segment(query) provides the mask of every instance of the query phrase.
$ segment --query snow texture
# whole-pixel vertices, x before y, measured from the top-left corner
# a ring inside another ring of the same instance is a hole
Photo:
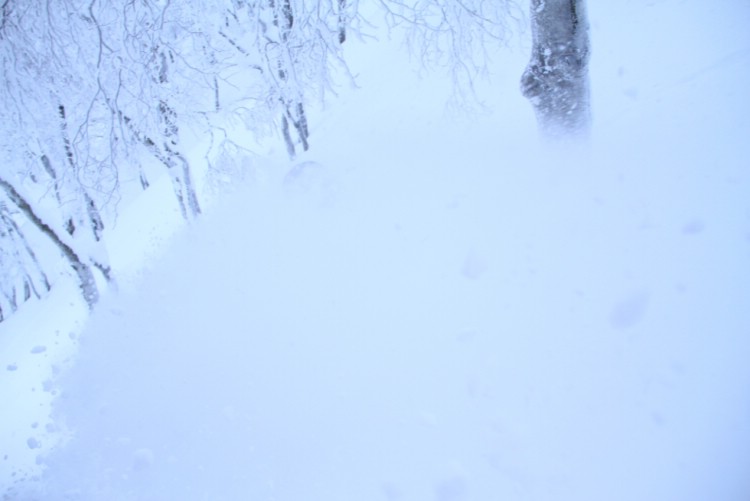
[[[438,75],[418,78],[396,42],[352,43],[348,50],[360,89],[341,89],[335,102],[309,114],[314,148],[295,162],[271,161],[220,200],[215,200],[193,227],[177,231],[157,254],[128,231],[127,214],[122,214],[120,241],[128,243],[112,251],[112,267],[130,270],[118,293],[108,293],[82,329],[85,312],[71,287],[67,296],[51,294],[44,315],[32,308],[0,325],[0,490],[8,500],[233,500],[234,499],[297,501],[708,500],[742,501],[750,498],[750,6],[745,1],[704,2],[699,0],[590,3],[592,104],[595,116],[591,145],[543,151],[538,145],[533,112],[517,91],[517,80],[527,59],[528,38],[496,55],[493,84],[476,82],[494,112],[467,118],[445,113],[450,84]],[[148,194],[138,210],[166,217],[158,211],[164,197]]]

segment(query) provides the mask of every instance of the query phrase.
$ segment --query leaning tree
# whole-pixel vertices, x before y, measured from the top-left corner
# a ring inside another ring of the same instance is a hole
[[[298,0],[142,0],[124,3],[113,0],[48,0],[44,2],[0,0],[0,227],[0,321],[26,299],[40,296],[55,283],[44,270],[54,264],[54,254],[61,256],[73,270],[87,303],[92,306],[98,299],[97,282],[112,280],[104,241],[107,212],[114,215],[127,180],[137,179],[145,190],[149,185],[146,163],[166,166],[182,216],[190,220],[201,212],[184,134],[189,128],[209,137],[220,136],[227,122],[239,118],[254,133],[277,125],[291,155],[309,146],[306,104],[329,90],[332,66],[344,67],[339,46],[346,40],[348,24],[356,17],[356,7],[343,0],[302,1]]]

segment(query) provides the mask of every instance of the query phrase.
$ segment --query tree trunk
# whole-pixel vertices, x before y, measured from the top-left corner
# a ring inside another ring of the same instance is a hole
[[[347,26],[346,0],[338,0],[338,39],[340,44],[343,44],[346,40],[346,24]]]
[[[78,185],[75,189],[80,192],[80,196],[84,199],[83,201],[87,220],[83,220],[84,216],[80,215],[79,225],[87,225],[90,229],[96,241],[100,241],[101,239],[104,226],[100,213],[94,201],[82,186]],[[77,167],[74,153],[71,141],[68,132],[68,127],[65,106],[59,103],[58,108],[59,118],[64,150],[71,176],[75,179],[77,178]],[[42,154],[42,162],[46,170],[54,178],[58,201],[62,204],[59,191],[61,188],[57,175],[52,167],[48,157]],[[71,235],[75,234],[76,226],[71,216],[66,223],[66,227]]]
[[[177,114],[174,108],[165,100],[160,100],[158,109],[161,122],[165,155],[156,154],[168,168],[173,182],[173,187],[179,203],[182,215],[186,219],[197,217],[201,212],[191,174],[189,163],[179,151],[179,129],[177,123]],[[163,85],[168,82],[169,64],[175,60],[173,54],[166,50],[159,49],[161,62],[158,79],[159,84]],[[155,143],[149,140],[155,146]]]
[[[16,223],[4,204],[0,201],[0,239],[6,239],[10,242],[10,246],[15,247],[11,251],[15,258],[15,263],[19,267],[23,277],[24,287],[29,289],[38,298],[42,297],[40,293],[37,289],[37,283],[43,287],[45,292],[50,290],[51,288],[48,278],[39,263],[35,253],[29,244],[24,234]],[[25,298],[26,299],[30,298],[30,294]]]
[[[42,293],[50,290],[51,286],[45,273],[41,268],[34,252],[31,248],[23,233],[16,223],[4,200],[0,199],[0,263],[4,269],[0,270],[0,291],[2,295],[0,299],[0,323],[7,315],[5,308],[14,313],[18,308],[19,292],[21,301],[27,301],[33,296],[40,298]],[[4,303],[2,297],[6,298]]]
[[[290,79],[293,79],[295,60],[290,50],[290,35],[295,22],[293,9],[290,0],[270,0],[268,4],[273,13],[273,24],[276,28],[278,33],[270,39],[278,38],[280,53],[277,59],[277,74],[282,92],[280,100],[284,107],[284,113],[282,117],[282,132],[290,158],[294,158],[296,154],[296,147],[291,135],[290,122],[296,131],[304,151],[309,150],[309,134],[302,96],[293,94],[289,97],[288,92],[290,85]]]
[[[10,183],[0,177],[0,187],[5,191],[7,196],[30,221],[44,234],[49,237],[52,241],[67,259],[79,278],[79,284],[84,298],[90,308],[93,308],[99,298],[99,293],[94,276],[90,267],[84,262],[81,259],[71,246],[64,242],[63,238],[41,219],[27,202]]]
[[[588,67],[590,48],[587,17],[585,10],[585,0],[530,0],[533,42],[531,59],[521,79],[522,94],[529,99],[534,107],[540,129],[545,137],[557,138],[574,135],[585,135],[591,126]]]
[[[137,129],[130,118],[120,113],[120,118],[136,140],[143,144],[152,155],[167,167],[182,216],[187,220],[198,216],[201,212],[200,207],[192,180],[189,163],[180,153],[170,150],[168,144],[164,142],[165,152],[150,138]]]

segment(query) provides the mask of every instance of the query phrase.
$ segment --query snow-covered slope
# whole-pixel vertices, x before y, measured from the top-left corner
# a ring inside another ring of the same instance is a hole
[[[45,454],[39,482],[17,482],[8,493],[9,499],[360,500],[744,500],[750,496],[750,309],[750,154],[747,85],[750,79],[749,7],[740,1],[663,0],[590,5],[593,38],[592,82],[596,130],[590,149],[541,151],[530,109],[516,93],[525,47],[498,54],[494,85],[479,84],[494,113],[464,117],[447,113],[443,106],[451,87],[438,76],[417,79],[398,47],[389,43],[350,46],[360,90],[345,89],[313,118],[313,151],[306,157],[246,181],[188,231],[176,235],[162,257],[148,261],[137,279],[106,299],[87,324],[74,365],[58,380],[53,419],[34,418],[70,431],[67,444]]]

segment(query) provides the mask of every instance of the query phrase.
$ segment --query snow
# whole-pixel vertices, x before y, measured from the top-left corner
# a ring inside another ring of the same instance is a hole
[[[344,88],[311,117],[313,151],[289,163],[280,148],[253,162],[254,173],[209,203],[204,217],[182,229],[167,179],[159,180],[137,205],[123,210],[109,242],[112,264],[121,281],[89,318],[74,288],[61,285],[46,299],[0,325],[1,411],[0,490],[10,499],[490,500],[744,500],[750,498],[750,313],[750,181],[747,83],[750,79],[750,7],[743,1],[645,0],[591,5],[594,135],[590,145],[539,146],[532,110],[516,90],[528,48],[527,38],[495,55],[493,84],[476,83],[491,111],[462,117],[444,108],[452,87],[439,73],[417,75],[396,41],[346,44],[359,89]],[[153,230],[134,224],[149,216]]]

